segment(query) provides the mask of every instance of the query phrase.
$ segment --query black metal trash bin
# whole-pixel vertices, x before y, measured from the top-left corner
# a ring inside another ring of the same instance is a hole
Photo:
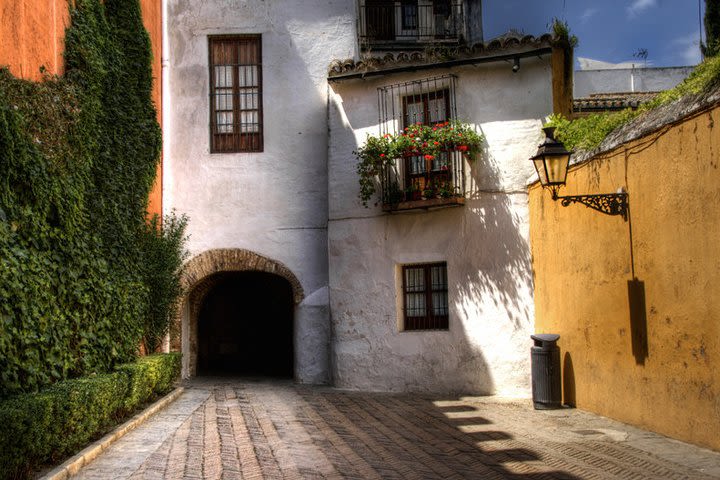
[[[561,388],[560,350],[556,343],[560,336],[556,334],[536,334],[530,336],[535,343],[531,350],[532,394],[535,409],[556,409],[561,408],[562,397]]]

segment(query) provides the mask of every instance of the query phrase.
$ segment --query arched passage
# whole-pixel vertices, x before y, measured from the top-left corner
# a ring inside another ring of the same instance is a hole
[[[209,311],[233,310],[223,298],[223,292],[253,282],[246,280],[256,274],[265,274],[284,282],[290,289],[291,306],[294,316],[298,306],[304,298],[303,290],[296,276],[281,263],[247,250],[237,249],[217,249],[204,252],[194,257],[185,264],[182,280],[185,293],[182,303],[181,314],[177,321],[176,332],[181,333],[172,339],[173,350],[180,350],[183,354],[183,378],[198,374],[199,334],[200,319],[203,307],[207,304]],[[271,291],[279,292],[282,288],[271,282]],[[267,278],[261,275],[254,279]],[[294,324],[290,334],[292,340]]]
[[[274,274],[254,271],[250,272],[228,272],[216,274],[213,287],[209,290],[201,304],[198,319],[198,344],[197,375],[230,374],[248,376],[267,376],[291,378],[294,372],[293,335],[293,305],[292,288],[287,280]]]

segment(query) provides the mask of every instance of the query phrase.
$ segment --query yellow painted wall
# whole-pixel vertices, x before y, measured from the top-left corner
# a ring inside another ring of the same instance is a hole
[[[530,190],[530,230],[535,280],[536,332],[561,334],[560,342],[565,401],[587,410],[720,451],[720,106],[600,156],[572,170],[561,195],[616,192],[623,185],[630,193],[630,222],[599,213],[580,205],[561,206],[536,184]]]

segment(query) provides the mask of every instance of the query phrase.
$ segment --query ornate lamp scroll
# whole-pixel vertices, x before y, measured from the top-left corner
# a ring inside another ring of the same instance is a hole
[[[621,189],[618,193],[608,194],[597,194],[566,196],[557,195],[559,188],[565,185],[571,152],[566,150],[563,143],[554,138],[554,127],[544,127],[546,139],[540,144],[536,155],[530,158],[533,162],[542,186],[551,190],[553,200],[561,200],[561,205],[565,207],[574,203],[578,203],[607,215],[620,215],[627,222],[629,204],[628,193]]]

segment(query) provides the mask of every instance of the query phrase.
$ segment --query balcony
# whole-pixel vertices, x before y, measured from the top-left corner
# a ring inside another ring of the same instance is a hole
[[[358,30],[361,45],[364,49],[371,47],[385,49],[423,47],[429,44],[457,44],[463,42],[464,30],[464,21],[463,2],[456,0],[404,0],[400,1],[378,0],[361,0],[360,5]]]
[[[381,179],[382,191],[382,207],[384,211],[395,211],[438,208],[445,207],[459,206],[464,204],[465,182],[465,161],[461,152],[451,150],[441,152],[431,158],[427,156],[406,156],[395,159],[388,163],[383,170]]]

